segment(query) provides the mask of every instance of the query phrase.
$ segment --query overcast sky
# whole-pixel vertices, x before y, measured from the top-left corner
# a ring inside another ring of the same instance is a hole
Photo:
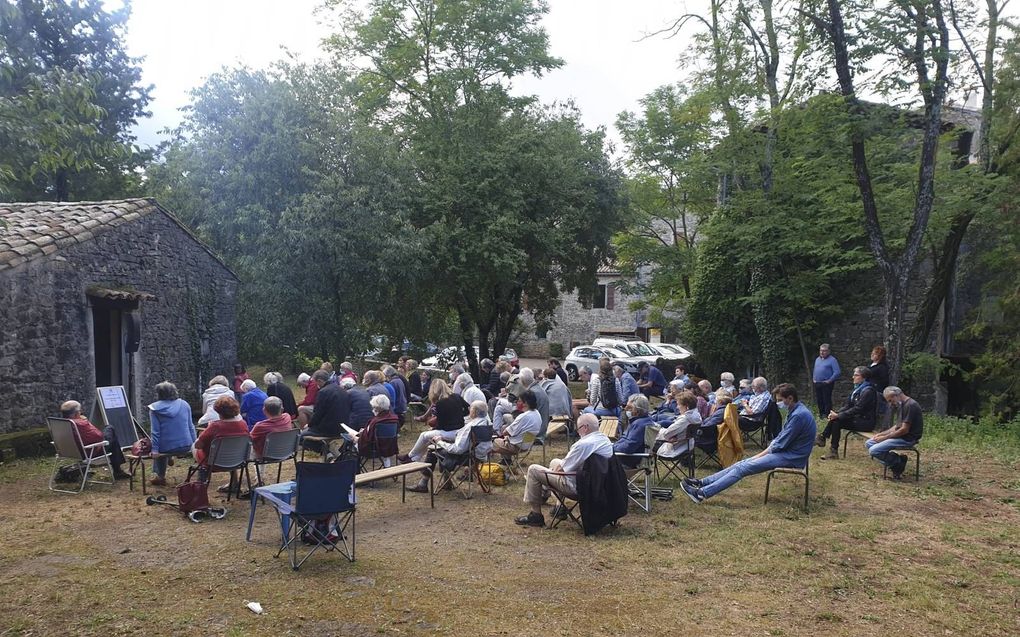
[[[179,108],[189,103],[188,92],[221,67],[243,63],[259,69],[282,57],[282,46],[309,62],[318,55],[319,41],[328,33],[314,14],[319,0],[135,0],[126,40],[131,56],[143,56],[143,83],[154,84],[151,119],[139,123],[137,134],[141,145],[153,145],[166,138],[158,132],[180,122]],[[640,41],[643,35],[661,28],[685,9],[700,7],[705,0],[552,0],[544,24],[550,36],[551,52],[565,61],[563,67],[538,80],[529,78],[515,82],[517,91],[538,94],[544,103],[574,99],[589,127],[604,126],[611,132],[618,112],[637,109],[639,99],[658,86],[680,80],[677,63],[684,41],[659,37]],[[110,0],[109,6],[119,6],[118,0]]]

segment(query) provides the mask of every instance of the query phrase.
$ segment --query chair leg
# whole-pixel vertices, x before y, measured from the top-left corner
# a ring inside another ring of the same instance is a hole
[[[767,479],[765,495],[765,499],[764,503],[766,504],[768,503],[770,488],[771,481],[774,472],[770,471],[767,476]]]

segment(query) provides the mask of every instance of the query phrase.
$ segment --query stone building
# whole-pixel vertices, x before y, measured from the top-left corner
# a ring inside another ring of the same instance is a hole
[[[60,402],[71,398],[81,401],[87,413],[93,407],[96,386],[124,385],[136,418],[147,420],[143,407],[154,399],[154,386],[165,379],[176,383],[184,399],[194,402],[210,376],[230,372],[236,356],[235,301],[238,279],[217,256],[168,211],[151,198],[120,201],[0,204],[0,427],[0,433],[45,425],[45,416],[54,415]]]
[[[550,346],[559,343],[565,356],[576,345],[589,344],[598,336],[636,336],[646,341],[657,326],[648,325],[646,313],[633,311],[628,307],[633,299],[616,287],[623,277],[617,267],[611,264],[600,267],[597,272],[597,288],[592,308],[586,308],[581,305],[577,294],[561,294],[558,306],[553,315],[554,327],[544,331],[537,327],[532,317],[526,313],[522,318],[524,332],[520,338],[523,356],[544,357],[550,355]]]

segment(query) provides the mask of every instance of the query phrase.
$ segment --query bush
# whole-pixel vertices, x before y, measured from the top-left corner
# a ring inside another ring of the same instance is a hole
[[[549,354],[550,358],[562,359],[564,355],[564,348],[562,343],[549,343]]]
[[[971,419],[948,416],[944,417],[926,413],[923,445],[939,448],[949,448],[977,452],[993,456],[1009,462],[1020,461],[1020,417],[1005,423],[996,422],[990,419]]]

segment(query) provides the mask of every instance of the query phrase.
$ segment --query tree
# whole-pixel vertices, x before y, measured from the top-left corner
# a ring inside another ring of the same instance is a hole
[[[502,352],[525,305],[540,321],[547,320],[560,290],[580,290],[582,298],[592,298],[597,267],[608,255],[609,239],[619,223],[619,176],[606,157],[603,134],[582,129],[574,110],[549,111],[534,107],[532,98],[511,98],[507,89],[513,78],[526,73],[539,74],[562,64],[548,53],[548,38],[538,22],[547,9],[544,2],[479,0],[372,0],[365,16],[347,8],[343,21],[349,28],[329,41],[338,59],[367,62],[352,69],[362,90],[359,103],[403,136],[412,152],[418,177],[413,221],[438,269],[427,277],[441,303],[454,309],[472,369],[478,370],[473,344],[477,334],[480,354],[488,357],[491,336],[494,354]]]
[[[876,50],[894,50],[903,71],[913,76],[913,83],[923,101],[922,133],[912,219],[903,248],[896,254],[883,231],[866,146],[867,138],[865,130],[859,126],[852,132],[849,148],[863,208],[863,223],[869,246],[882,278],[885,304],[885,331],[891,382],[897,382],[907,346],[906,305],[908,288],[934,204],[936,156],[942,123],[943,105],[947,91],[950,56],[949,30],[941,0],[894,0],[887,11],[870,12],[863,6],[854,5],[855,20],[864,24],[873,37],[865,33],[848,33],[845,25],[843,5],[839,0],[826,0],[828,19],[812,14],[812,20],[832,47],[833,62],[840,89],[848,110],[860,125],[866,118],[865,109],[857,94],[854,73],[858,66],[875,55]],[[903,87],[903,81],[893,77],[896,86]]]
[[[138,117],[145,116],[151,88],[140,86],[141,70],[137,61],[124,52],[123,36],[131,7],[107,13],[101,0],[82,0],[71,3],[48,0],[1,0],[0,7],[0,145],[4,150],[0,165],[0,182],[9,198],[20,200],[58,199],[99,199],[124,195],[137,189],[137,178],[133,171],[148,158],[134,146],[135,139],[130,131]]]

